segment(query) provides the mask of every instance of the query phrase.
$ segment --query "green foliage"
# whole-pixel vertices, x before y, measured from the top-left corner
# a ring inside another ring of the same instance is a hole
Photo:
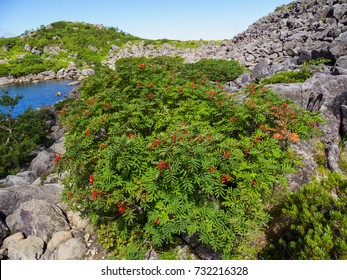
[[[15,77],[19,77],[28,74],[36,74],[44,71],[51,70],[57,71],[63,67],[67,67],[67,63],[62,61],[56,60],[43,59],[40,55],[28,54],[24,58],[11,61],[6,64],[0,64],[0,76],[5,76],[10,75]]]
[[[340,259],[347,259],[347,180],[342,178],[340,174],[334,173],[325,178],[320,181],[313,181],[296,192],[288,194],[284,206],[283,211],[284,215],[283,220],[288,220],[289,227],[286,236],[281,238],[274,244],[270,250],[272,257],[283,259],[322,259],[326,260],[331,259],[335,260]]]
[[[323,58],[317,58],[319,59],[314,59],[307,61],[303,64],[301,69],[298,71],[288,71],[276,73],[274,76],[267,78],[262,79],[261,82],[263,84],[267,84],[288,83],[302,83],[306,81],[308,79],[312,77],[313,73],[313,66],[317,66],[329,63],[331,63],[331,60]]]
[[[179,59],[169,58],[148,59],[138,58],[121,60],[116,65],[116,72],[111,71],[88,78],[81,87],[81,97],[61,107],[59,113],[67,129],[66,142],[67,152],[61,157],[59,168],[70,171],[64,195],[70,206],[91,217],[103,230],[106,243],[121,258],[138,258],[130,248],[140,248],[138,252],[172,245],[181,233],[198,234],[202,243],[207,244],[227,258],[254,258],[254,250],[250,250],[255,234],[261,232],[270,219],[265,206],[272,201],[274,191],[286,183],[284,173],[293,172],[300,161],[288,145],[301,139],[307,139],[316,130],[314,125],[318,118],[281,99],[269,89],[251,85],[242,92],[247,98],[242,102],[236,95],[225,95],[221,83],[210,83],[211,76],[206,77],[203,73],[193,81],[184,75],[184,67]]]
[[[30,109],[29,109],[15,119],[11,117],[12,110],[17,104],[21,97],[19,96],[13,98],[9,96],[7,92],[1,92],[0,97],[0,106],[8,107],[2,110],[6,112],[0,112],[0,155],[1,153],[0,162],[0,177],[4,177],[19,170],[27,164],[29,160],[29,153],[40,143],[42,143],[44,132],[45,123],[42,116]]]
[[[223,83],[231,81],[235,79],[243,73],[244,69],[237,61],[233,60],[211,59],[202,59],[198,61],[198,62],[186,65],[186,76],[189,78],[195,78],[203,73],[209,81],[214,81],[218,80]]]
[[[105,59],[112,43],[119,46],[124,45],[127,41],[131,41],[139,38],[132,36],[112,27],[100,27],[89,24],[60,21],[51,24],[51,28],[42,27],[35,31],[26,32],[23,36],[11,38],[0,38],[0,55],[1,59],[7,59],[10,61],[5,64],[0,64],[0,76],[6,76],[11,75],[15,77],[22,76],[28,74],[35,74],[43,71],[50,70],[56,71],[62,68],[66,68],[72,61],[83,65],[83,67],[90,66]],[[60,48],[62,50],[55,56],[43,51],[45,46]],[[36,47],[39,51],[43,52],[41,55],[32,54],[24,51],[25,44],[29,44],[31,48]],[[69,54],[77,54],[77,59],[69,58]],[[16,58],[18,55],[26,55],[21,59]],[[97,48],[97,51],[90,50],[91,47]],[[2,47],[7,48],[6,52]]]
[[[267,78],[262,79],[261,82],[263,84],[268,84],[287,83],[301,83],[312,77],[312,76],[311,72],[306,69],[302,69],[299,71],[289,71],[276,73],[274,76]]]

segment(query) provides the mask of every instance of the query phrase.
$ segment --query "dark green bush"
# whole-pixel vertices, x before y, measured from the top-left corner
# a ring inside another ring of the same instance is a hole
[[[191,79],[196,79],[202,72],[206,78],[210,81],[219,81],[224,83],[235,80],[239,76],[243,73],[244,69],[238,62],[234,60],[212,59],[202,59],[198,61],[198,62],[186,65],[186,71],[185,75]]]
[[[288,259],[313,259],[330,260],[347,259],[347,180],[337,173],[333,173],[326,178],[320,181],[314,180],[309,184],[303,187],[297,192],[288,194],[283,207],[283,215],[278,219],[280,223],[286,223],[285,229],[281,231],[282,235],[270,245],[265,258]]]

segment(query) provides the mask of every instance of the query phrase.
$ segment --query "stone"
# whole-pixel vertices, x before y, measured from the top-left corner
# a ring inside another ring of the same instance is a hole
[[[25,202],[18,207],[13,214],[7,216],[6,221],[8,226],[12,232],[23,232],[26,236],[35,235],[41,238],[46,242],[50,240],[54,233],[58,231],[67,231],[71,229],[67,221],[63,212],[60,208],[53,204],[43,200],[32,199],[32,200]]]
[[[39,176],[34,182],[33,181],[31,185],[36,186],[42,186],[43,185],[43,181]]]
[[[339,5],[341,4],[336,4],[335,6],[334,4],[333,11],[333,16],[338,20],[340,19],[346,14],[347,10],[347,5],[345,4]]]
[[[81,217],[81,213],[79,212],[75,212],[71,210],[67,212],[67,215],[70,225],[75,228],[84,230],[84,229],[88,228],[90,224],[90,220],[89,218],[85,219]]]
[[[56,259],[61,260],[80,260],[84,258],[87,252],[87,248],[85,242],[83,238],[73,238],[69,240],[60,245],[57,251],[56,255]]]
[[[342,56],[346,55],[347,51],[347,32],[343,32],[345,33],[340,34],[340,36],[334,40],[331,44],[330,53],[335,57],[333,58],[337,59]]]
[[[31,46],[29,44],[25,44],[24,49],[23,50],[27,52],[30,52],[31,50]]]
[[[338,164],[339,158],[339,149],[338,145],[334,144],[332,144],[327,146],[326,146],[327,164],[328,167],[330,171],[335,172],[342,173],[342,172]]]
[[[81,72],[82,75],[85,76],[94,75],[95,73],[96,72],[92,69],[83,69]]]
[[[49,185],[41,186],[27,185],[17,186],[13,186],[5,188],[0,189],[0,212],[4,213],[5,216],[11,215],[22,203],[29,201],[35,198],[38,199],[42,199],[48,202],[55,204],[61,202],[61,195],[63,188],[63,186],[59,184],[51,184]]]
[[[270,68],[268,64],[263,60],[262,61],[255,65],[253,69],[251,74],[251,78],[256,81],[260,81],[263,78],[267,77],[270,73]]]
[[[75,86],[80,85],[80,81],[73,81],[69,83],[68,82],[67,86]]]
[[[16,185],[27,185],[32,183],[37,177],[37,172],[35,171],[22,171],[24,172],[20,172],[15,175],[8,175],[3,183],[4,187],[8,187]]]
[[[8,255],[9,259],[14,260],[39,260],[44,251],[44,247],[45,245],[44,241],[40,238],[36,236],[29,236],[28,238],[20,241],[19,242],[14,244],[8,248]]]
[[[296,191],[302,186],[309,183],[313,176],[317,175],[317,165],[315,161],[314,156],[316,154],[316,150],[310,142],[306,142],[300,141],[300,142],[291,146],[292,150],[302,159],[302,166],[299,166],[296,173],[285,175],[288,183],[288,189],[291,191]]]
[[[25,239],[25,235],[21,232],[17,232],[7,237],[3,242],[1,249],[7,249],[15,244],[16,244],[20,241]]]
[[[0,77],[0,85],[4,85],[9,83],[9,79],[6,77]]]
[[[48,243],[46,248],[52,252],[53,252],[62,244],[67,241],[73,238],[73,237],[70,231],[59,231],[54,234],[51,239]]]
[[[64,154],[66,151],[64,143],[64,139],[66,138],[63,137],[61,138],[51,146],[48,148],[51,150],[56,154]]]
[[[346,56],[342,56],[337,59],[335,65],[334,64],[334,69],[332,70],[335,75],[346,74],[347,74],[347,54]]]
[[[54,167],[54,153],[49,153],[46,151],[42,151],[33,159],[30,165],[29,169],[32,170],[36,171],[39,176],[42,175],[46,175],[52,172]]]
[[[290,98],[299,106],[310,111],[320,111],[322,116],[328,123],[320,126],[320,127],[323,132],[323,139],[325,144],[337,143],[339,141],[341,118],[341,114],[340,109],[341,105],[347,104],[347,93],[343,90],[347,88],[347,75],[343,75],[333,76],[329,74],[317,73],[314,76],[303,83],[291,84],[276,84],[271,86],[274,91],[285,98]]]

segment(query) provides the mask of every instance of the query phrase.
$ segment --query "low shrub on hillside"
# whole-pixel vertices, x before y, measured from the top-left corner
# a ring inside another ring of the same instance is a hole
[[[284,234],[270,246],[266,256],[278,259],[317,259],[330,260],[347,259],[347,180],[337,173],[333,173],[326,178],[319,181],[313,181],[296,192],[288,194],[283,207],[283,217],[281,217],[281,222],[286,221],[287,229],[283,230]]]
[[[211,81],[215,81],[217,80],[224,83],[235,80],[239,76],[243,73],[244,69],[238,62],[234,60],[212,59],[202,59],[198,61],[198,62],[186,65],[186,77],[194,79],[203,73],[206,78]]]
[[[173,60],[139,59],[122,60],[114,72],[107,69],[108,74],[98,74],[87,79],[81,90],[81,97],[64,106],[58,111],[67,130],[66,139],[67,152],[60,159],[60,168],[71,172],[63,195],[70,206],[91,217],[94,222],[99,225],[99,232],[105,244],[120,258],[143,258],[146,251],[152,247],[156,249],[171,247],[184,232],[190,235],[197,233],[201,242],[210,246],[224,258],[254,258],[253,242],[255,234],[261,232],[270,219],[265,206],[270,202],[276,189],[285,184],[284,173],[293,172],[301,159],[289,148],[289,144],[309,137],[315,130],[316,117],[279,98],[276,94],[267,89],[251,85],[244,90],[245,101],[223,92],[221,83],[210,83],[210,77],[202,75],[194,80],[186,79],[180,72],[181,66]]]
[[[0,113],[0,179],[6,176],[17,172],[29,162],[29,155],[38,144],[42,143],[45,130],[45,122],[43,118],[39,113],[29,109],[16,118],[12,118],[11,113],[20,99],[20,97],[13,98],[9,96],[7,92],[0,92],[0,106],[5,106]]]
[[[311,78],[314,72],[314,68],[318,69],[322,69],[323,66],[324,68],[324,64],[328,64],[331,63],[331,60],[323,58],[319,58],[317,59],[313,59],[305,62],[302,66],[302,68],[298,71],[289,71],[281,72],[277,73],[271,77],[262,79],[261,82],[263,84],[267,84],[288,83],[302,83],[306,81],[307,79]]]

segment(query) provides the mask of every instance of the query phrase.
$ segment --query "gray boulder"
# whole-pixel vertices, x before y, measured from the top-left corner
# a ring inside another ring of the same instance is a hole
[[[336,76],[337,75],[347,74],[347,56],[343,56],[339,58],[338,58],[334,66],[333,72]]]
[[[51,239],[47,245],[47,249],[52,252],[54,252],[60,245],[69,240],[73,238],[73,237],[70,231],[59,231],[54,234]]]
[[[94,75],[95,71],[92,69],[83,69],[81,72],[82,75],[85,76]]]
[[[38,176],[36,171],[25,171],[23,172],[18,173],[15,175],[8,175],[3,185],[5,186],[3,187],[8,187],[16,185],[28,185],[32,183]]]
[[[54,233],[58,231],[65,231],[70,230],[70,227],[63,212],[60,208],[53,204],[42,200],[33,199],[29,201],[25,202],[18,207],[14,213],[6,217],[6,222],[8,226],[12,232],[23,232],[26,236],[35,235],[41,238],[46,242],[50,240]]]
[[[45,245],[44,241],[40,238],[36,236],[29,236],[28,238],[20,241],[19,242],[14,244],[8,248],[8,255],[9,259],[14,260],[39,260],[44,251],[44,247]]]
[[[27,52],[30,52],[31,50],[31,46],[29,44],[25,44],[24,49],[23,50]]]
[[[251,78],[256,81],[260,81],[263,78],[267,77],[270,73],[270,66],[264,61],[266,60],[262,60],[262,61],[255,65],[253,69],[251,74]]]
[[[31,185],[13,186],[1,189],[0,190],[0,212],[4,213],[5,216],[11,215],[22,203],[29,201],[35,198],[38,199],[42,199],[48,202],[55,204],[61,202],[61,193],[63,189],[63,186],[59,184],[48,184],[50,185],[38,186]]]
[[[51,146],[48,148],[51,150],[55,153],[58,154],[64,154],[66,151],[64,143],[64,139],[66,138],[62,137],[60,139]],[[62,133],[65,130],[61,130]]]
[[[80,260],[84,258],[87,252],[87,247],[85,242],[83,238],[73,238],[65,242],[57,249],[56,258],[56,259],[61,260]]]
[[[347,95],[344,91],[347,87],[347,75],[334,76],[321,73],[316,73],[314,76],[303,83],[291,84],[279,84],[271,85],[274,91],[285,98],[290,98],[298,105],[303,108],[312,111],[320,111],[325,120],[329,123],[322,125],[321,128],[324,134],[324,142],[327,144],[332,143],[336,143],[339,141],[341,118],[340,107],[347,104]]]
[[[49,153],[46,151],[42,151],[33,159],[30,165],[30,170],[32,170],[36,171],[39,176],[42,175],[46,175],[52,172],[54,168],[54,153]]]
[[[346,55],[347,51],[347,32],[343,32],[345,33],[340,34],[340,36],[334,40],[331,44],[330,53],[335,57],[333,58],[337,59],[342,56]]]
[[[315,161],[314,156],[317,152],[316,150],[310,142],[304,142],[300,141],[300,142],[296,144],[291,146],[293,150],[298,156],[302,158],[302,166],[299,166],[296,173],[286,175],[286,177],[288,184],[288,190],[295,191],[305,184],[308,184],[311,180],[313,176],[317,175],[317,165]]]
[[[340,173],[342,173],[342,172],[338,164],[340,151],[338,145],[334,144],[330,144],[332,145],[327,145],[326,149],[327,161],[327,165],[330,170],[333,171]]]

